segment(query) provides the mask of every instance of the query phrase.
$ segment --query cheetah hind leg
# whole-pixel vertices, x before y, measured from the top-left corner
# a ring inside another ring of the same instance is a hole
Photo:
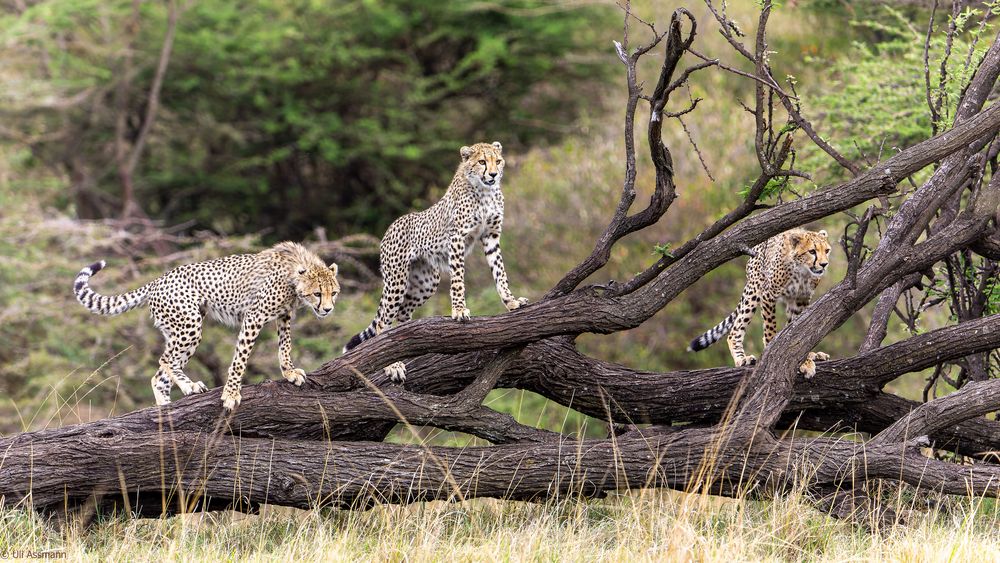
[[[192,334],[189,341],[176,344],[174,338],[168,337],[167,347],[161,361],[161,367],[165,368],[170,378],[181,390],[185,396],[198,393],[206,392],[209,388],[202,382],[192,381],[183,371],[200,342],[202,337],[201,324],[201,316],[193,311],[184,317],[183,325],[180,329],[181,333]]]
[[[189,378],[182,372],[173,373],[173,380],[181,390],[184,395],[196,394],[206,392],[209,388],[202,382],[198,381],[194,381]]]
[[[157,406],[162,406],[170,404],[170,391],[172,387],[172,381],[168,371],[161,366],[151,380],[151,385],[155,400]]]
[[[524,297],[516,298],[509,301],[504,303],[504,304],[508,311],[513,311],[529,303],[528,299]]]
[[[440,272],[428,263],[421,260],[411,264],[407,282],[405,296],[397,314],[397,323],[401,324],[410,320],[414,310],[424,304],[436,291],[440,282]],[[396,362],[385,367],[385,372],[392,382],[399,384],[405,383],[406,368],[404,362]]]

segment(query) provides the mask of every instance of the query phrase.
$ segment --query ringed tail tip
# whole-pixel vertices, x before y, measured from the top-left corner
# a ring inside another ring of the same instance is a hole
[[[704,335],[696,338],[690,342],[687,348],[687,352],[697,352],[702,350],[708,347],[712,342],[705,343]]]
[[[357,346],[363,341],[360,333],[353,336],[348,343],[344,346],[343,351],[344,354]]]
[[[100,260],[82,269],[78,274],[84,275],[91,276],[102,270],[106,266],[106,262],[104,260]]]

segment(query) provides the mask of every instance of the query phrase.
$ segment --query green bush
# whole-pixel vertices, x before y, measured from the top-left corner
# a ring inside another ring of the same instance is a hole
[[[867,5],[851,23],[865,40],[854,40],[847,55],[831,64],[827,61],[812,61],[830,69],[831,79],[819,94],[803,96],[805,112],[820,117],[821,130],[848,158],[871,163],[879,158],[884,159],[931,136],[935,126],[928,106],[924,69],[924,48],[930,11],[912,13],[887,6]],[[932,101],[939,109],[937,132],[950,128],[959,95],[968,83],[990,44],[989,38],[994,34],[992,23],[980,28],[983,10],[966,8],[953,21],[948,11],[939,8],[935,15],[935,29],[928,52],[928,62]],[[814,147],[809,147],[803,166],[821,182],[843,179],[844,170]],[[956,32],[952,45],[947,46],[946,31],[950,24],[954,24]],[[943,64],[946,71],[945,80],[941,83],[940,70]]]
[[[162,107],[136,178],[136,197],[148,215],[174,223],[190,220],[226,233],[269,230],[268,238],[296,237],[320,225],[341,233],[360,229],[377,232],[433,188],[445,186],[458,162],[458,147],[472,142],[498,140],[514,150],[558,137],[593,94],[612,57],[591,57],[597,47],[589,23],[606,8],[564,8],[546,0],[513,0],[485,3],[414,0],[319,2],[308,0],[253,0],[238,3],[208,0],[187,5],[180,13],[176,39],[161,96]],[[32,163],[60,167],[74,183],[74,193],[91,190],[88,213],[77,196],[80,216],[118,214],[119,180],[113,158],[114,135],[129,42],[130,2],[44,1],[0,22],[9,55],[29,53],[17,71],[32,76],[34,87],[6,93],[9,99],[57,93],[66,98],[92,87],[89,100],[70,109],[33,106],[19,113],[18,128],[28,137],[69,125],[69,134],[38,143]],[[165,4],[146,2],[142,7],[134,40],[133,76],[125,118],[129,141],[138,135],[168,18]]]

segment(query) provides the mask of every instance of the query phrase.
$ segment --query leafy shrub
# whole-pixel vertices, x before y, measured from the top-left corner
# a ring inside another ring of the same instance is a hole
[[[172,222],[189,221],[229,233],[270,229],[270,238],[298,236],[319,225],[343,232],[359,228],[376,232],[434,187],[445,186],[458,161],[458,147],[477,141],[500,140],[513,149],[556,139],[595,92],[592,87],[609,66],[591,54],[596,47],[589,23],[603,8],[567,8],[546,0],[513,0],[479,3],[414,0],[319,2],[308,0],[255,0],[237,3],[208,0],[186,5],[179,14],[177,34],[161,96],[162,105],[136,179],[136,198],[149,215]],[[139,134],[167,20],[166,6],[144,2],[133,32],[131,3],[123,1],[42,2],[0,20],[0,34],[12,68],[32,86],[8,91],[6,100],[21,108],[17,127],[25,137],[37,138],[32,164],[61,168],[72,181],[80,216],[106,216],[118,213],[120,184],[113,158],[117,118],[122,114],[120,92],[126,84],[125,138],[132,143]],[[47,95],[69,99],[86,90],[86,101],[69,107],[30,103]],[[43,138],[59,128],[66,134]]]

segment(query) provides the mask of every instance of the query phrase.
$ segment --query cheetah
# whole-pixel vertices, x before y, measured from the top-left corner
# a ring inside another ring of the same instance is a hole
[[[333,311],[340,288],[337,278],[338,266],[334,263],[327,266],[316,255],[297,243],[283,242],[256,254],[241,254],[177,267],[134,291],[112,296],[98,294],[89,287],[89,279],[107,265],[103,260],[81,270],[74,281],[74,292],[79,302],[93,313],[103,315],[117,315],[148,303],[154,324],[164,335],[166,343],[157,371],[151,382],[157,406],[169,404],[172,384],[176,383],[184,395],[207,391],[204,383],[191,381],[182,371],[202,338],[202,324],[206,313],[229,327],[241,326],[234,356],[222,394],[223,408],[231,412],[241,401],[241,382],[247,361],[261,329],[268,322],[274,320],[277,326],[279,363],[283,378],[300,387],[306,378],[304,370],[295,368],[291,360],[291,321],[294,310],[303,305],[310,307],[319,319],[326,317]]]
[[[391,224],[385,234],[380,247],[380,262],[384,288],[374,319],[366,329],[352,338],[343,349],[345,353],[390,327],[395,320],[401,323],[410,320],[415,309],[423,304],[438,288],[442,271],[450,273],[451,317],[462,322],[471,318],[465,299],[465,261],[478,239],[482,244],[499,295],[509,312],[528,303],[526,298],[517,298],[511,293],[500,249],[500,242],[504,213],[504,200],[501,189],[504,165],[501,142],[492,142],[460,147],[461,162],[445,195],[429,209],[404,215]],[[385,372],[395,383],[405,382],[405,365],[400,361],[385,367]]]
[[[743,343],[746,328],[757,307],[761,306],[764,323],[763,343],[765,348],[776,334],[775,306],[777,301],[784,302],[789,324],[809,305],[813,293],[828,266],[831,249],[826,230],[814,231],[792,229],[769,239],[755,247],[746,268],[747,282],[737,308],[720,323],[691,342],[687,351],[699,351],[718,341],[727,333],[729,349],[737,366],[755,365],[757,359],[752,355],[745,355]],[[830,359],[827,353],[811,351],[798,370],[808,379],[815,375],[815,362]]]

